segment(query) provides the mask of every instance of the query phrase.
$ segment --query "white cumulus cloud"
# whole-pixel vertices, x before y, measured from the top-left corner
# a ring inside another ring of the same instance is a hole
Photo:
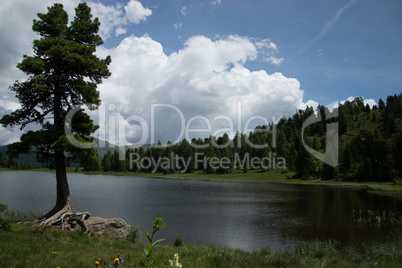
[[[124,6],[118,2],[114,5],[105,5],[101,3],[97,2],[90,2],[87,4],[91,7],[94,17],[98,17],[101,23],[101,27],[99,32],[104,40],[110,37],[114,33],[115,36],[126,33],[126,26],[131,23],[138,24],[141,22],[146,20],[148,16],[152,16],[152,10],[143,6],[142,3],[136,0],[131,0]]]
[[[99,111],[91,113],[101,126],[98,137],[108,139],[113,143],[139,142],[146,132],[145,142],[150,142],[151,138],[165,142],[187,137],[183,128],[204,128],[205,132],[189,134],[190,138],[198,135],[210,136],[222,128],[227,132],[249,129],[256,125],[260,125],[272,120],[272,116],[291,115],[303,105],[303,91],[297,79],[287,77],[280,73],[268,73],[264,70],[252,71],[245,67],[247,62],[271,58],[271,64],[279,64],[284,60],[278,56],[279,52],[278,46],[270,40],[260,40],[236,35],[220,37],[213,39],[200,35],[193,36],[187,39],[182,48],[170,54],[166,54],[161,43],[157,42],[147,35],[140,37],[132,35],[125,38],[116,46],[111,48],[99,47],[97,51],[99,57],[103,58],[107,55],[111,55],[112,61],[110,68],[113,75],[98,87],[103,103]],[[13,0],[0,5],[0,15],[6,23],[0,24],[0,35],[5,42],[0,42],[0,51],[3,60],[0,64],[0,92],[1,96],[0,109],[0,116],[10,112],[18,107],[18,102],[13,94],[8,88],[15,80],[27,77],[14,67],[20,61],[23,54],[32,54],[32,40],[38,37],[25,25],[31,25],[38,12],[46,13],[46,7],[53,5],[53,1]],[[131,0],[126,5],[120,4],[108,5],[90,2],[94,15],[101,20],[101,34],[103,38],[126,33],[127,24],[143,22],[153,13],[137,1]],[[0,145],[18,140],[21,133],[18,129],[5,129],[0,127]],[[65,0],[65,6],[72,20],[74,9],[79,0],[69,1]]]
[[[127,21],[137,24],[138,24],[142,21],[146,20],[148,16],[152,15],[152,11],[148,8],[144,8],[142,4],[138,1],[134,0],[130,0],[128,3],[124,8],[126,12],[126,17]]]
[[[166,55],[161,44],[147,36],[128,36],[116,48],[99,50],[100,57],[111,54],[112,62],[110,69],[113,75],[99,87],[104,104],[100,109],[106,113],[97,113],[102,126],[99,133],[101,139],[108,139],[113,143],[123,144],[140,141],[147,126],[148,142],[162,140],[162,142],[177,141],[183,138],[221,134],[217,131],[224,129],[228,132],[243,131],[271,121],[273,116],[293,114],[303,103],[303,92],[297,79],[285,77],[282,73],[269,74],[265,71],[251,71],[244,66],[246,62],[255,60],[260,52],[253,39],[239,36],[229,36],[213,40],[202,35],[190,37],[179,51]],[[186,135],[185,127],[192,129],[201,128],[207,131]],[[117,126],[118,117],[124,131],[116,134]],[[114,108],[111,113],[108,108],[111,103]],[[112,115],[112,119],[109,123],[107,116]],[[142,118],[146,125],[138,121]]]

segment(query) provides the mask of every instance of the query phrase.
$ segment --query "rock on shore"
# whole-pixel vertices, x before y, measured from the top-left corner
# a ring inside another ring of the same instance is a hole
[[[131,226],[126,223],[123,219],[117,218],[111,218],[93,217],[89,217],[89,218],[85,220],[85,225],[86,224],[90,232],[94,234],[101,234],[105,233],[113,237],[116,237],[123,240],[126,239],[129,234],[131,227]]]

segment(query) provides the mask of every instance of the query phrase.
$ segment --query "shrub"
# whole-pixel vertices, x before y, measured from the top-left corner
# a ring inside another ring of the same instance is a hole
[[[175,247],[181,247],[183,244],[183,239],[179,237],[178,233],[176,237],[176,238],[173,244]]]
[[[127,235],[127,240],[128,240],[135,243],[140,239],[140,235],[138,226],[132,225],[131,224],[131,228],[128,237]]]
[[[7,210],[7,205],[1,204],[0,205],[0,213],[2,213]]]
[[[9,231],[11,230],[11,226],[10,223],[4,220],[0,220],[0,230],[5,231]]]

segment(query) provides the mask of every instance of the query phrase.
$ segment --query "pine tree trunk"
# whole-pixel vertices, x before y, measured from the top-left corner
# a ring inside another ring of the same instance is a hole
[[[43,218],[48,218],[52,216],[60,211],[71,211],[71,201],[66,171],[65,160],[64,152],[56,149],[54,158],[56,171],[56,187],[57,197],[55,206],[50,212],[46,214]],[[53,105],[54,123],[54,129],[57,137],[63,135],[64,126],[64,122],[62,104],[62,92],[63,90],[60,84],[56,83],[54,91],[54,101]],[[54,75],[59,78],[58,80],[62,81],[60,74]]]
[[[54,158],[56,170],[56,193],[57,191],[56,203],[53,209],[41,218],[34,221],[33,224],[38,226],[49,225],[55,225],[59,226],[63,229],[84,229],[86,233],[88,230],[84,220],[90,216],[90,213],[86,212],[81,213],[72,211],[70,194],[66,171],[64,151],[56,149]],[[54,125],[55,133],[59,133],[59,137],[64,134],[64,121],[62,108],[61,93],[62,89],[61,86],[56,86],[54,93]]]
[[[64,152],[56,152],[55,158],[56,170],[57,192],[57,196],[55,208],[59,208],[60,209],[66,207],[68,207],[71,211],[71,201],[69,188],[66,171],[65,160]]]
[[[65,159],[64,152],[56,152],[55,155],[56,177],[56,192],[57,194],[56,199],[56,203],[53,209],[41,218],[42,219],[49,218],[58,212],[63,211],[68,212],[72,211],[70,194],[66,171],[65,163]]]
[[[89,232],[84,220],[90,216],[90,213],[86,212],[76,212],[72,211],[71,200],[67,178],[65,163],[65,157],[63,151],[57,151],[55,154],[56,176],[56,182],[57,194],[56,203],[53,209],[48,213],[39,219],[36,220],[32,223],[37,226],[52,225],[58,226],[62,229],[76,229],[74,230],[82,229],[86,232]]]

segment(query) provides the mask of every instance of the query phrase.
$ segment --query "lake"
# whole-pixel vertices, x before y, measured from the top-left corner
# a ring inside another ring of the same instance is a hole
[[[125,176],[68,174],[71,195],[74,211],[88,211],[94,216],[123,218],[128,223],[142,226],[145,230],[151,231],[151,222],[157,214],[167,223],[167,227],[160,231],[157,238],[166,238],[166,243],[172,244],[178,234],[185,242],[200,245],[215,245],[251,251],[267,247],[277,250],[284,250],[299,241],[315,239],[332,239],[348,244],[382,241],[395,231],[390,227],[359,226],[356,215],[360,212],[374,211],[381,213],[402,213],[401,201],[387,197],[370,194],[365,191],[340,187],[262,183],[215,182],[165,179]],[[1,171],[0,176],[0,203],[8,205],[10,209],[48,211],[53,208],[56,197],[56,189],[55,174],[38,172],[15,172]]]

